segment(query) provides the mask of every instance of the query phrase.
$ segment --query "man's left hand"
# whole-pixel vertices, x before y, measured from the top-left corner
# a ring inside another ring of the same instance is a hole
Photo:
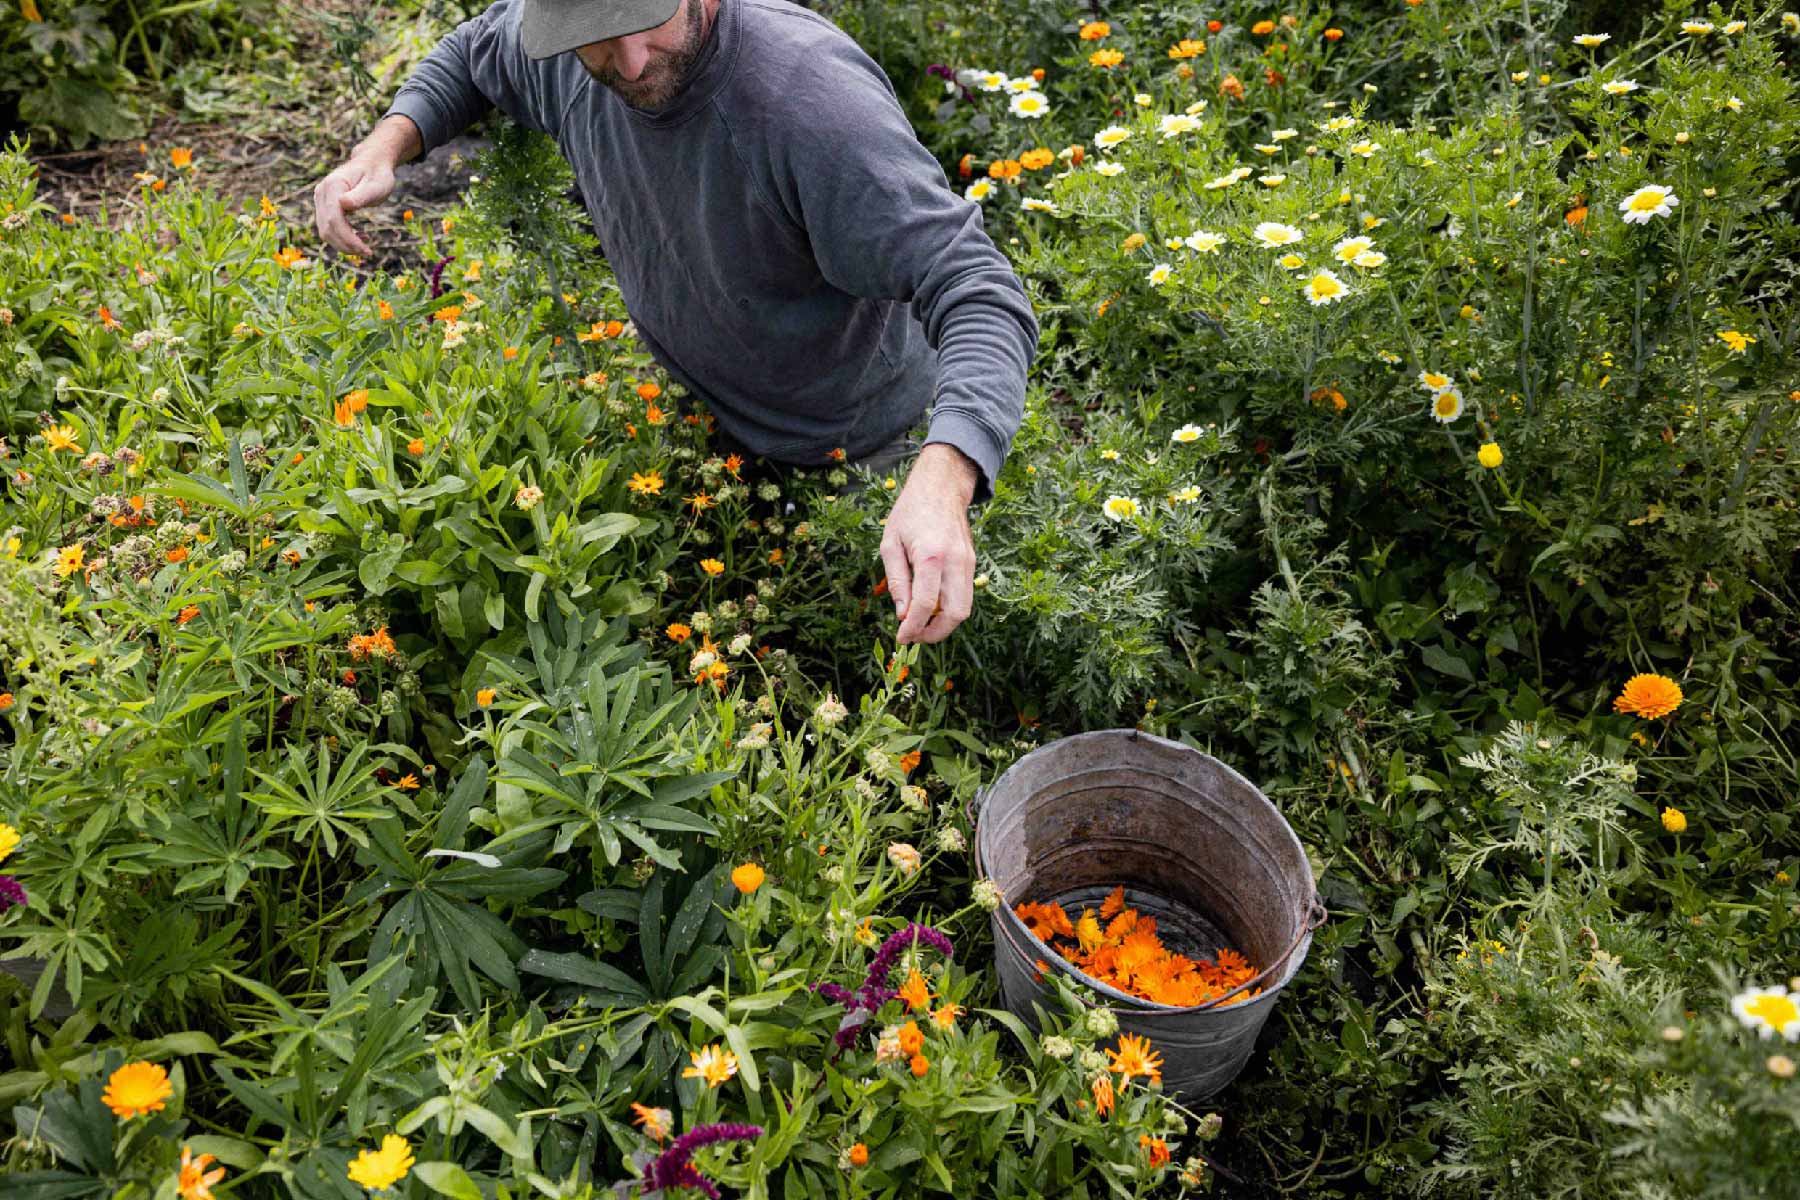
[[[901,622],[897,637],[898,644],[942,642],[972,611],[975,555],[967,513],[979,475],[974,462],[948,443],[929,443],[920,451],[888,518],[881,549],[889,591]]]

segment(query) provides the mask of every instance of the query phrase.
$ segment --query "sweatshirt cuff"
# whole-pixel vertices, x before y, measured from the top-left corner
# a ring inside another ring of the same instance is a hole
[[[979,471],[972,503],[982,503],[992,498],[994,480],[998,477],[1006,455],[1007,446],[987,425],[963,412],[952,410],[932,413],[924,444],[939,443],[949,444],[973,460]]]
[[[418,130],[422,143],[421,157],[446,141],[452,135],[445,128],[445,122],[442,116],[421,92],[404,90],[397,94],[383,118],[393,115],[401,115],[411,120]]]

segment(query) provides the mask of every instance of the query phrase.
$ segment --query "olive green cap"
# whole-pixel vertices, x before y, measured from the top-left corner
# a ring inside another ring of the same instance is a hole
[[[680,4],[680,0],[522,0],[521,42],[527,55],[534,59],[548,58],[590,43],[638,33],[663,24],[672,17]]]

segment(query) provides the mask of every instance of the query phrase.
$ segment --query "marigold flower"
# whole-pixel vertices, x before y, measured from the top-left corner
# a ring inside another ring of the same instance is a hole
[[[635,390],[638,397],[648,403],[657,399],[662,393],[660,386],[654,382],[646,382],[639,385]]]
[[[1146,1134],[1140,1135],[1139,1142],[1140,1148],[1146,1151],[1149,1167],[1156,1168],[1168,1165],[1170,1161],[1170,1153],[1166,1143],[1163,1139],[1150,1137]]]
[[[83,452],[78,440],[80,434],[74,427],[67,425],[54,425],[47,428],[42,435],[49,452],[66,451],[78,454]]]
[[[144,1114],[161,1111],[174,1092],[166,1071],[161,1065],[145,1061],[126,1063],[112,1073],[100,1099],[120,1120],[128,1120]]]
[[[639,1103],[633,1102],[631,1107],[635,1115],[632,1123],[642,1127],[646,1135],[659,1143],[663,1141],[672,1128],[673,1116],[670,1110],[666,1108],[645,1106]]]
[[[497,696],[497,690],[491,687],[479,689],[476,694],[476,701],[478,706],[485,709],[492,706]]]
[[[1667,832],[1678,834],[1684,832],[1687,828],[1687,820],[1685,814],[1680,810],[1673,807],[1665,807],[1661,814],[1661,823]]]
[[[1345,36],[1343,30],[1339,28],[1333,27],[1327,29],[1323,32],[1323,36],[1327,41],[1335,42],[1340,40]]]
[[[1716,335],[1734,353],[1745,353],[1748,344],[1757,342],[1756,337],[1733,330],[1719,330]]]
[[[0,822],[0,862],[4,862],[13,852],[21,842],[21,836],[15,828],[9,824]],[[9,692],[0,694],[9,701],[6,707],[10,707],[10,699],[12,694]]]
[[[1112,1112],[1115,1106],[1115,1091],[1109,1074],[1102,1072],[1095,1075],[1091,1083],[1091,1091],[1097,1115],[1104,1118]]]
[[[1204,41],[1183,38],[1169,48],[1167,54],[1168,58],[1177,60],[1194,58],[1204,53],[1207,45]]]
[[[1612,706],[1616,712],[1633,714],[1646,719],[1656,719],[1673,713],[1682,703],[1683,695],[1681,688],[1674,680],[1659,674],[1640,673],[1629,679]]]
[[[184,625],[198,615],[200,610],[198,606],[190,604],[182,608],[177,615],[177,625]]]
[[[709,1088],[716,1088],[736,1074],[740,1065],[736,1055],[717,1044],[711,1044],[698,1051],[690,1052],[691,1066],[683,1071],[682,1078],[701,1078],[705,1080]]]
[[[1477,456],[1480,465],[1490,470],[1498,468],[1504,460],[1503,452],[1496,442],[1486,442],[1479,448]]]
[[[1137,1035],[1121,1034],[1118,1040],[1118,1050],[1107,1048],[1106,1053],[1111,1061],[1109,1069],[1121,1076],[1121,1083],[1129,1082],[1134,1076],[1141,1075],[1153,1082],[1161,1081],[1162,1056],[1153,1050],[1148,1039]]]
[[[1081,40],[1101,40],[1111,35],[1110,23],[1103,21],[1090,21],[1081,26],[1078,35]]]
[[[766,879],[765,872],[761,866],[753,862],[746,862],[734,868],[730,874],[731,883],[742,894],[754,893]]]
[[[211,1187],[225,1176],[225,1169],[220,1167],[208,1172],[207,1167],[217,1160],[210,1154],[192,1155],[191,1147],[184,1145],[178,1170],[177,1191],[183,1200],[212,1200]]]
[[[1221,82],[1218,88],[1219,94],[1231,99],[1243,100],[1245,94],[1245,87],[1235,74],[1228,74]]]
[[[859,1141],[851,1146],[848,1152],[849,1161],[856,1167],[866,1166],[869,1160],[869,1151],[867,1145]]]
[[[406,1176],[416,1160],[406,1139],[391,1132],[384,1137],[378,1150],[363,1149],[348,1165],[348,1178],[353,1182],[371,1191],[385,1191]]]
[[[1027,170],[1039,170],[1052,164],[1055,160],[1055,154],[1046,148],[1039,147],[1023,152],[1019,160],[1020,165]]]
[[[897,994],[910,1011],[917,1012],[927,1010],[935,994],[930,991],[923,974],[915,967],[910,973]],[[908,1050],[909,1053],[917,1053],[917,1047]],[[909,1028],[917,1029],[909,1022]]]
[[[1265,19],[1257,22],[1251,27],[1252,34],[1259,36],[1265,36],[1273,33],[1276,27],[1274,21]]]
[[[716,577],[724,572],[724,565],[721,561],[711,558],[703,558],[699,564],[702,570],[709,576]]]
[[[643,473],[634,472],[627,484],[628,490],[635,494],[646,495],[659,495],[664,484],[664,480],[656,469]]]
[[[928,1073],[930,1064],[929,1059],[921,1054],[914,1054],[909,1061],[909,1069],[914,1077],[923,1077]]]

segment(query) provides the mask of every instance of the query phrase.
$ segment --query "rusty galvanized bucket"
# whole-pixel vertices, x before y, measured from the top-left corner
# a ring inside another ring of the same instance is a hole
[[[1004,901],[991,918],[1004,1003],[1009,1011],[1032,1023],[1034,1000],[1051,1009],[1053,991],[1034,965],[1041,960],[1091,989],[1116,1014],[1121,1032],[1146,1036],[1163,1056],[1163,1088],[1187,1100],[1203,1099],[1231,1082],[1242,1069],[1280,991],[1298,970],[1324,917],[1304,849],[1288,824],[1261,791],[1221,761],[1181,743],[1126,728],[1077,734],[1050,743],[1021,757],[976,799],[976,871],[997,886]],[[1087,975],[1049,949],[1012,910],[1021,901],[1056,901],[1075,912],[1094,906],[1121,884],[1128,904],[1156,919],[1163,944],[1180,953],[1211,958],[1222,945],[1236,948],[1261,971],[1238,989],[1196,1007],[1174,1007],[1133,996]],[[1232,1000],[1259,987],[1260,995]]]

